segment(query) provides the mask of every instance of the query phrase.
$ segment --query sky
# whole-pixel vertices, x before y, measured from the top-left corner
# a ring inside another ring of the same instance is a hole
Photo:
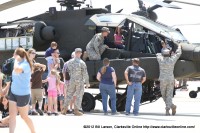
[[[198,31],[200,31],[200,18],[198,13],[200,12],[200,7],[177,3],[173,2],[172,4],[181,7],[182,9],[159,8],[155,10],[158,16],[158,21],[159,21],[170,26],[178,25],[183,24],[195,24],[199,23],[199,25],[191,26],[178,26],[181,27],[185,31],[182,31],[191,36],[187,38],[193,38],[196,42],[195,38],[200,41],[197,36]],[[55,2],[58,0],[36,0],[32,2],[31,2],[0,12],[0,23],[4,23],[8,21],[11,21],[25,17],[29,17],[34,16],[38,14],[43,13],[46,11],[48,11],[49,7],[55,7],[58,11],[61,9],[59,4]],[[89,4],[92,3],[93,8],[101,8],[105,7],[105,5],[111,4],[112,6],[112,12],[116,12],[122,8],[124,9],[121,13],[129,14],[134,11],[138,11],[138,5],[137,0],[86,0],[85,4]],[[181,0],[183,1],[194,2],[200,4],[200,0]],[[148,7],[154,5],[150,2],[144,4]],[[155,1],[153,0],[147,0],[150,1]],[[0,0],[1,3],[2,0]],[[191,33],[194,32],[196,33]]]

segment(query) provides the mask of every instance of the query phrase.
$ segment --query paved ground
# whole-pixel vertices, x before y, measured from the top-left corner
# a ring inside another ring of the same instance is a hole
[[[189,133],[189,132],[196,133],[200,133],[200,92],[196,99],[192,99],[188,96],[189,91],[181,91],[177,90],[177,93],[174,99],[174,103],[178,106],[177,111],[177,116],[165,116],[164,113],[165,110],[163,100],[161,99],[153,103],[141,106],[140,109],[140,116],[135,116],[131,115],[126,117],[123,113],[113,116],[109,114],[108,116],[104,116],[102,112],[102,107],[101,103],[97,101],[95,111],[92,113],[87,113],[83,116],[79,117],[73,115],[69,115],[63,116],[64,115],[54,116],[31,116],[36,128],[37,133],[53,133],[60,132],[58,133],[73,132],[79,132],[77,131],[90,133],[99,132],[124,132],[122,131],[129,132],[154,132],[152,133],[160,132],[158,133],[164,132],[168,132],[172,133],[176,132]],[[20,117],[18,115],[17,122],[16,133],[30,133],[27,127]],[[196,90],[197,86],[200,85],[200,81],[195,81],[191,82],[188,82],[189,86],[189,90]],[[5,128],[1,128],[0,133],[7,133],[9,129]]]

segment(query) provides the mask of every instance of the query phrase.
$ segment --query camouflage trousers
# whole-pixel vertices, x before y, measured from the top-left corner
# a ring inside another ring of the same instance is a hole
[[[160,88],[162,96],[163,99],[166,105],[166,109],[168,109],[172,108],[174,104],[172,102],[173,95],[174,85],[174,80],[160,80]]]
[[[87,49],[87,52],[89,60],[101,60],[101,55],[96,53],[94,50],[89,49],[88,51]]]
[[[91,60],[101,60],[101,56],[104,51],[105,51],[106,47],[107,46],[101,45],[99,47],[99,53],[97,53],[93,48],[89,48],[87,49],[86,47],[86,51],[88,55],[90,61]]]
[[[72,99],[75,93],[76,95],[76,99],[74,105],[74,109],[76,109],[80,110],[81,108],[82,99],[84,92],[84,83],[77,82],[71,81],[69,83],[68,89],[66,91],[66,97],[64,101],[64,108],[66,108],[67,110],[69,103],[70,105],[70,102]]]

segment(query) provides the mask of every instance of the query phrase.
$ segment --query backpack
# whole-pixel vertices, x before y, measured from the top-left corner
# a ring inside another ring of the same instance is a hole
[[[6,75],[11,75],[13,70],[14,62],[14,58],[10,58],[6,60],[5,60],[2,66],[2,73],[4,73]]]

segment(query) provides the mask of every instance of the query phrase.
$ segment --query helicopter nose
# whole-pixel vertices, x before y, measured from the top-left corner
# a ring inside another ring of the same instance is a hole
[[[200,58],[200,46],[198,46],[194,48],[193,56],[194,60],[198,60],[199,62]]]
[[[200,61],[200,45],[192,44],[182,44],[182,53],[181,57],[183,60]]]

